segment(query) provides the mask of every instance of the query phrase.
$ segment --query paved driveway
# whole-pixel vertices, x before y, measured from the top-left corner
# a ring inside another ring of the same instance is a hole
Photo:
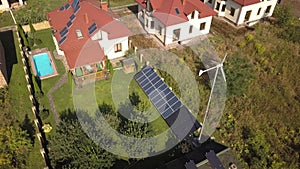
[[[131,14],[124,16],[118,19],[123,23],[127,26],[127,28],[134,34],[132,35],[143,34],[147,34],[147,33],[143,28],[141,25],[141,24],[137,18],[136,14]]]

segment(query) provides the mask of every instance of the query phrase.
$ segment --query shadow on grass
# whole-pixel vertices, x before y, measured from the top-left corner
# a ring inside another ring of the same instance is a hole
[[[0,32],[0,39],[2,43],[4,49],[5,55],[6,66],[7,72],[7,77],[5,77],[7,81],[8,85],[9,84],[11,77],[12,73],[13,65],[18,63],[16,52],[16,49],[14,41],[13,31],[9,30],[11,31],[8,31]]]
[[[23,128],[21,129],[27,132],[28,136],[31,141],[32,144],[34,144],[35,136],[35,128],[33,122],[29,119],[28,114],[26,114],[24,119],[22,123],[21,125],[20,123],[20,127]]]

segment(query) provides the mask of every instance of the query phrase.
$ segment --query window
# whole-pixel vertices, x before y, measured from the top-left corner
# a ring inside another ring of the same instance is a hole
[[[146,19],[146,27],[148,27],[148,19]]]
[[[115,45],[114,47],[115,53],[122,51],[122,44],[120,43],[116,44]]]
[[[180,34],[180,29],[176,29],[174,30],[173,31],[173,41],[175,41],[179,40]]]
[[[209,2],[211,5],[212,1],[213,0],[208,0],[208,4]]]
[[[269,13],[271,9],[271,5],[267,7],[266,12],[267,13]]]
[[[232,6],[230,12],[231,17],[232,16],[234,16],[235,12],[235,10]]]
[[[154,21],[151,21],[151,29],[154,29]]]
[[[250,10],[251,11],[247,11],[245,17],[244,21],[248,21],[250,18],[252,11]]]
[[[224,12],[226,8],[226,7],[225,3],[222,7],[221,11]]]
[[[83,36],[81,30],[77,29],[76,32],[77,38],[79,39],[83,38]]]
[[[257,14],[258,16],[260,14],[261,10],[261,8],[259,8]]]
[[[220,7],[220,3],[218,1],[216,5],[216,10],[218,10],[219,12]]]
[[[191,15],[191,19],[194,19],[195,11],[193,11]]]
[[[204,30],[205,28],[206,22],[204,22],[200,24],[200,30]]]
[[[189,33],[192,33],[193,29],[193,25],[191,25],[189,29]]]

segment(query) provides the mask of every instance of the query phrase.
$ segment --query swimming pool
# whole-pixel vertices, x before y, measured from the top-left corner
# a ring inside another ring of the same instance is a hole
[[[53,66],[52,68],[51,62],[49,58],[48,53],[39,53],[41,54],[34,55],[33,58],[34,64],[36,71],[37,75],[40,77],[49,75],[54,73]]]

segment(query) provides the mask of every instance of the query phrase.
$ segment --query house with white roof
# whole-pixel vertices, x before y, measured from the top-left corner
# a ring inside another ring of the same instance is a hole
[[[241,25],[246,25],[250,26],[254,24],[261,19],[267,17],[272,16],[275,7],[277,3],[277,0],[202,0],[204,3],[213,9],[217,12],[218,12],[218,16],[224,17],[231,22],[238,26]]]
[[[215,11],[211,9],[202,2],[198,0],[135,0],[138,4],[138,14],[137,16],[142,25],[147,32],[153,34],[165,45],[176,43],[180,43],[182,41],[188,40],[195,37],[209,33],[210,28],[212,19],[212,16],[217,15]]]
[[[65,56],[69,68],[72,73],[75,80],[82,82],[96,77],[96,79],[102,79],[107,77],[107,72],[105,72],[106,66],[105,60],[110,59],[115,59],[124,56],[126,51],[128,50],[128,38],[131,34],[127,27],[112,17],[107,11],[107,3],[101,3],[95,0],[69,0],[66,4],[48,13],[47,17],[53,31],[53,39],[56,46],[56,50],[58,54]]]

